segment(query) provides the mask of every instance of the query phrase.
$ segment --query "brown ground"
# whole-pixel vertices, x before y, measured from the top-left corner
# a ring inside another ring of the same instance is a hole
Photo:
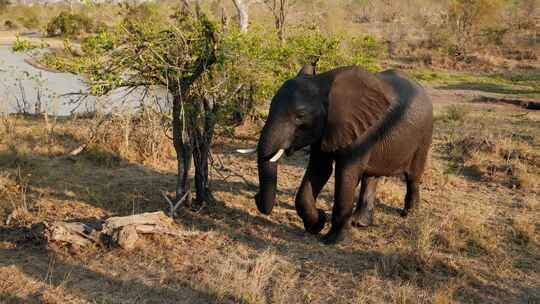
[[[217,203],[197,211],[182,209],[176,221],[181,229],[195,231],[195,235],[181,239],[165,236],[145,238],[136,251],[128,252],[118,249],[94,249],[82,251],[59,246],[47,247],[33,241],[27,230],[32,224],[45,220],[77,220],[116,214],[126,214],[167,209],[159,191],[173,189],[175,180],[173,155],[169,147],[160,161],[140,161],[126,141],[128,152],[114,153],[97,145],[74,160],[49,160],[47,156],[65,153],[78,145],[88,121],[46,122],[34,119],[4,118],[0,133],[0,303],[389,303],[540,303],[540,203],[540,113],[506,105],[471,104],[461,94],[431,90],[436,106],[436,122],[433,148],[423,188],[421,212],[404,220],[397,213],[403,204],[404,186],[398,179],[387,178],[379,189],[375,227],[352,231],[351,241],[335,246],[325,246],[314,236],[306,234],[293,206],[294,194],[303,174],[307,157],[300,153],[284,160],[280,168],[278,205],[270,217],[259,215],[252,200],[257,184],[255,157],[233,154],[234,148],[255,145],[254,136],[232,140],[227,135],[218,138],[213,149],[215,166],[212,172],[212,186]],[[319,205],[330,213],[333,197],[331,181],[319,198]]]

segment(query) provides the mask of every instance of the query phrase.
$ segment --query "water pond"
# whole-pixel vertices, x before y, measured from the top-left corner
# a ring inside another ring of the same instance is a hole
[[[26,61],[31,55],[24,53],[14,53],[9,46],[0,46],[0,111],[11,113],[22,112],[33,113],[46,110],[48,114],[62,116],[77,113],[92,112],[98,110],[103,112],[132,111],[142,104],[141,100],[143,96],[142,92],[135,92],[126,97],[126,90],[116,90],[106,97],[97,98],[92,95],[80,102],[81,96],[73,93],[83,93],[87,92],[87,87],[79,76],[68,73],[59,73],[40,69],[33,66]],[[145,94],[147,100],[164,102],[164,92],[151,92],[151,94]]]

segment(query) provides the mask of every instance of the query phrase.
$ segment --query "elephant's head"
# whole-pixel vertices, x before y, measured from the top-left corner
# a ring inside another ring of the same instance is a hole
[[[261,134],[257,147],[258,169],[260,190],[255,197],[256,203],[259,211],[265,214],[270,214],[275,203],[277,176],[277,161],[284,153],[289,155],[300,149],[309,145],[319,144],[324,151],[332,151],[348,146],[380,117],[387,106],[381,107],[382,103],[388,105],[387,97],[379,80],[373,75],[355,67],[342,68],[330,71],[319,75],[315,75],[315,67],[307,64],[300,71],[296,78],[287,80],[272,99],[268,117]],[[373,102],[376,98],[379,102]]]

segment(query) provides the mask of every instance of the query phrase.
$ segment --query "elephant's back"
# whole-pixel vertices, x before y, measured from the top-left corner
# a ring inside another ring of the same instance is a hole
[[[416,81],[412,79],[409,75],[404,72],[400,70],[394,69],[390,69],[376,74],[376,76],[390,87],[396,97],[398,98],[399,102],[410,102],[421,103],[425,106],[431,106],[431,101],[422,85]]]
[[[420,127],[424,128],[433,123],[433,108],[431,100],[427,94],[426,90],[417,82],[413,80],[405,73],[399,70],[392,69],[390,70],[386,70],[377,74],[377,77],[387,84],[396,98],[396,106],[403,109],[403,119],[404,119]]]
[[[394,108],[391,112],[398,117],[398,122],[392,126],[387,128],[383,127],[384,133],[374,148],[370,158],[368,171],[372,171],[376,175],[387,175],[400,174],[403,170],[407,168],[412,158],[417,151],[430,143],[433,129],[433,109],[431,101],[423,87],[419,84],[409,79],[407,75],[402,72],[394,70],[387,70],[376,75],[389,86],[393,92],[391,93],[396,97]]]

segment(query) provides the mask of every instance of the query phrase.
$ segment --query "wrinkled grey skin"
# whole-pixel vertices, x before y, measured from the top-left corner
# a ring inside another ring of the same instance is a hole
[[[432,105],[423,88],[399,71],[389,70],[376,74],[371,74],[358,67],[343,67],[316,75],[314,66],[304,66],[298,76],[285,82],[272,100],[268,117],[259,139],[257,150],[260,188],[255,198],[259,211],[265,214],[270,214],[275,203],[277,175],[277,162],[268,161],[280,149],[285,149],[287,156],[306,146],[310,146],[310,160],[295,200],[296,209],[308,233],[317,234],[324,228],[326,220],[325,212],[316,208],[316,198],[331,175],[335,163],[335,192],[330,231],[323,238],[324,243],[334,243],[342,240],[350,226],[364,227],[372,224],[377,177],[402,175],[406,177],[407,191],[402,216],[406,215],[418,206],[420,199],[419,187],[432,137],[433,121]],[[361,188],[357,208],[353,211],[355,189],[360,182]]]

